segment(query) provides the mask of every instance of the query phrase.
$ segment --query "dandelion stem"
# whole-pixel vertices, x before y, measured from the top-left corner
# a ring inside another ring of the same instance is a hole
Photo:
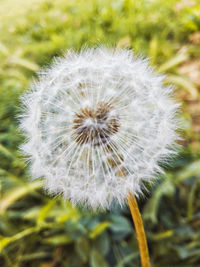
[[[136,199],[133,194],[132,194],[129,192],[127,199],[131,213],[135,227],[139,247],[141,262],[142,267],[150,267],[149,255],[147,242],[143,224],[141,216]]]

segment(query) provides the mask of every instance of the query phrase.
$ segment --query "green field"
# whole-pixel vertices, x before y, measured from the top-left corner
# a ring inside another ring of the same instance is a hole
[[[68,48],[78,50],[83,46],[89,47],[101,44],[109,46],[126,47],[133,49],[135,54],[149,57],[151,63],[159,73],[168,73],[164,83],[174,85],[176,100],[182,104],[181,111],[182,137],[180,153],[166,169],[166,174],[160,177],[139,202],[143,217],[149,246],[152,267],[180,267],[200,266],[200,99],[200,2],[193,0],[88,0],[1,0],[0,7],[0,176],[1,182],[0,217],[0,266],[56,267],[60,266],[79,267],[83,266],[100,267],[112,266],[117,267],[141,266],[136,237],[128,208],[116,209],[111,212],[100,212],[96,213],[75,207],[61,198],[52,198],[44,191],[40,180],[31,181],[26,164],[17,147],[23,142],[23,137],[18,128],[17,116],[20,112],[20,95],[28,89],[31,82],[40,68],[47,67],[55,57],[63,54]]]

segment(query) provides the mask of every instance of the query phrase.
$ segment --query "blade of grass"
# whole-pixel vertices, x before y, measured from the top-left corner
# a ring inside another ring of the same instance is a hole
[[[157,70],[160,72],[165,72],[174,67],[178,65],[188,59],[188,55],[186,54],[178,54],[178,55],[167,61],[160,66]]]
[[[10,206],[18,199],[23,197],[32,191],[33,191],[41,187],[42,185],[42,181],[37,181],[30,183],[23,186],[18,187],[11,190],[4,195],[0,202],[0,214],[3,214],[7,209]]]
[[[169,75],[165,78],[165,83],[168,84],[174,84],[178,86],[178,87],[182,87],[184,89],[192,96],[196,99],[198,96],[199,95],[198,90],[194,85],[188,78],[178,75],[171,75],[173,74]]]

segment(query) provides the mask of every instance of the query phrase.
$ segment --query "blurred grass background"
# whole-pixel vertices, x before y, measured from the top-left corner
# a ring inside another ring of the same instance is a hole
[[[179,155],[166,170],[166,174],[155,183],[148,194],[139,202],[143,217],[150,250],[152,266],[158,267],[191,266],[200,266],[200,93],[200,2],[196,0],[123,0],[28,0],[1,0],[0,7],[0,175],[1,182],[0,219],[0,266],[35,266],[49,267],[60,266],[79,267],[83,266],[100,267],[113,266],[117,267],[130,266],[140,266],[137,242],[128,208],[114,210],[111,212],[95,214],[72,206],[60,198],[52,199],[42,189],[41,181],[30,181],[27,167],[17,148],[23,139],[18,129],[16,115],[20,112],[19,97],[28,87],[37,70],[51,63],[53,57],[61,55],[69,48],[79,50],[82,45],[91,46],[102,43],[112,46],[132,48],[138,54],[150,57],[151,64],[156,66],[157,71],[168,73],[165,83],[171,83],[175,86],[176,98],[182,105],[183,140],[181,141],[182,147]]]

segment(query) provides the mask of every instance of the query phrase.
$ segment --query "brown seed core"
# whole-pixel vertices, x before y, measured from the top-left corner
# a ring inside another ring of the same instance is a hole
[[[101,102],[97,104],[96,109],[87,107],[80,110],[80,112],[75,114],[75,118],[73,121],[74,125],[73,126],[75,137],[76,142],[80,144],[90,144],[94,146],[98,146],[104,144],[108,144],[112,135],[118,132],[119,126],[120,126],[119,122],[119,118],[115,115],[111,115],[110,113],[113,108],[112,105],[105,102]]]

